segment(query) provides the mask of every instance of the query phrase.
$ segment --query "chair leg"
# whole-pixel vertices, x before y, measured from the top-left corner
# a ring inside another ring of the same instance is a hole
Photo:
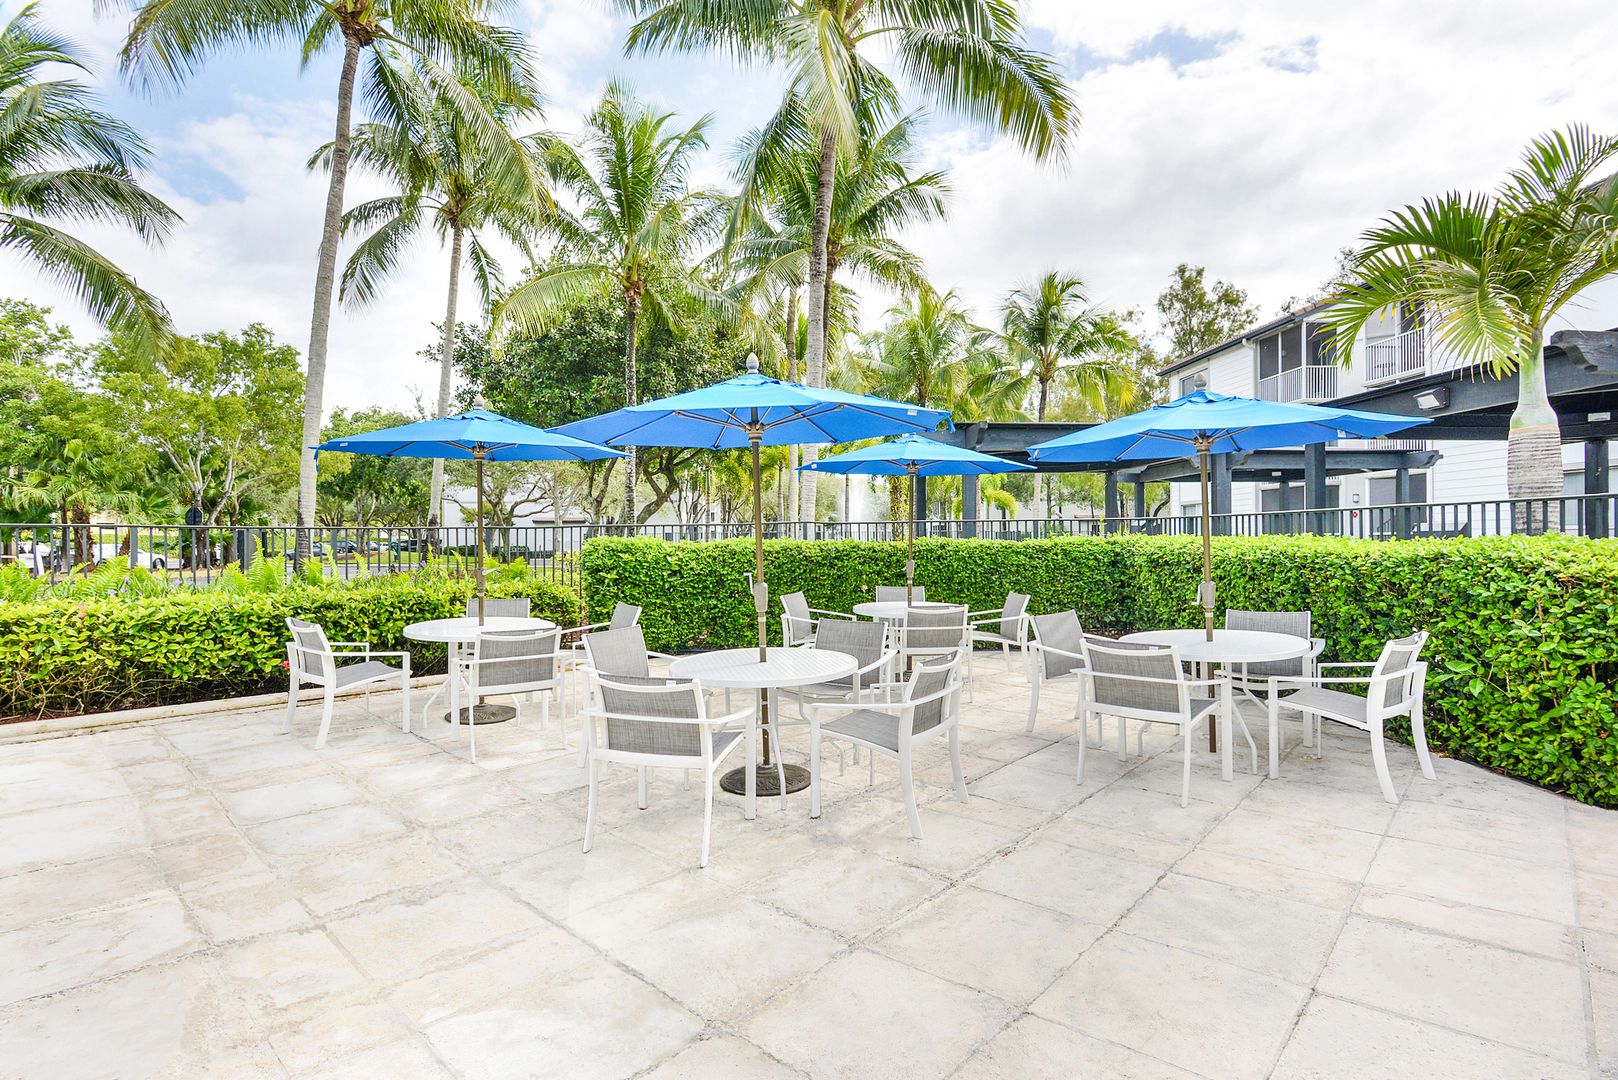
[[[1181,804],[1182,808],[1188,807],[1192,757],[1192,725],[1182,725],[1182,755],[1183,759]]]
[[[294,721],[297,705],[299,688],[297,675],[293,674],[289,688],[287,709],[282,730],[282,734],[290,734],[293,728]]]
[[[548,728],[550,721],[550,711],[551,691],[545,691],[540,696],[539,704],[540,708],[540,726],[542,731]]]
[[[1001,644],[1002,651],[1008,675],[1014,673],[1014,668],[1011,651],[1009,644]]]
[[[587,789],[587,816],[582,850],[587,853],[591,850],[597,814],[597,785],[598,763],[593,754],[587,761],[588,778]]]
[[[1030,733],[1034,731],[1039,701],[1041,685],[1041,680],[1031,677],[1030,698],[1027,723],[1025,730]]]
[[[1383,737],[1381,721],[1371,722],[1371,749],[1373,760],[1385,801],[1391,804],[1397,804],[1399,800],[1393,785],[1387,762],[1385,741]]]
[[[401,684],[402,702],[402,731],[407,734],[410,729],[410,709],[411,675],[408,653],[403,659]]]
[[[334,687],[328,683],[324,689],[322,717],[315,745],[317,749],[325,745],[333,716],[334,708]]]
[[[713,786],[714,770],[711,762],[705,769],[704,822],[699,866],[704,868],[708,865],[709,858],[713,812]],[[690,770],[686,770],[688,779]]]
[[[1256,775],[1258,771],[1258,760],[1256,744],[1244,719],[1241,715],[1239,709],[1233,704],[1231,710],[1236,724],[1240,727],[1245,739],[1249,746],[1251,759],[1250,772]]]
[[[1122,717],[1117,717],[1118,731],[1118,757],[1120,762],[1126,762],[1128,757],[1127,744],[1127,724],[1126,719]]]
[[[1435,780],[1436,778],[1425,734],[1424,719],[1424,710],[1419,701],[1410,716],[1412,737],[1422,774],[1427,780]]]
[[[923,838],[923,834],[916,803],[913,783],[911,759],[908,753],[902,753],[899,760],[904,802],[912,838],[919,840]]]
[[[648,769],[644,766],[639,766],[637,770],[638,774],[637,780],[638,808],[645,811],[649,806],[648,794]]]
[[[1268,719],[1268,775],[1272,780],[1279,777],[1279,759],[1281,736],[1279,695],[1271,694],[1267,705]],[[1304,718],[1307,726],[1308,718],[1305,713]]]
[[[875,782],[875,755],[873,751],[866,754],[868,762],[868,787],[874,786]]]
[[[1088,742],[1088,712],[1081,709],[1080,720],[1079,754],[1076,772],[1076,783],[1082,785],[1084,781],[1084,775],[1086,763],[1086,753]]]
[[[818,723],[812,721],[810,731],[810,818],[815,819],[821,818],[821,792],[820,788],[821,764],[821,749],[822,737]]]
[[[969,800],[960,753],[959,725],[957,723],[951,726],[948,737],[955,791],[958,801],[965,803]]]

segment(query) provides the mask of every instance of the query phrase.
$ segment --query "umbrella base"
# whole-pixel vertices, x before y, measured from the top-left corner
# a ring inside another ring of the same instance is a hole
[[[777,797],[783,794],[795,793],[806,789],[810,783],[810,771],[797,765],[784,765],[787,791],[781,792],[779,785],[779,779],[775,765],[758,765],[756,769],[756,795],[761,796]],[[723,790],[732,794],[745,795],[746,767],[738,767],[721,776],[720,785]]]
[[[465,708],[461,709],[459,718],[453,713],[447,712],[442,716],[446,723],[466,723],[470,713],[470,722],[479,726],[507,722],[515,717],[516,709],[508,705],[480,704],[471,709]]]

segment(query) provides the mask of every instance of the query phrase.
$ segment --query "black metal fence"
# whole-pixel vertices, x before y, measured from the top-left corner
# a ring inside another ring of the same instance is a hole
[[[298,529],[285,526],[210,528],[173,524],[0,524],[0,566],[10,563],[34,576],[55,579],[108,561],[139,567],[193,585],[207,584],[231,564],[249,572],[266,559],[283,573],[292,569]],[[1543,500],[1444,502],[1218,515],[1211,521],[1214,535],[1324,534],[1366,539],[1387,540],[1557,532],[1599,538],[1618,537],[1618,495],[1606,494]],[[444,559],[452,571],[466,570],[474,554],[475,529],[467,526],[433,529],[422,527],[343,527],[310,529],[311,550],[328,576],[349,577],[410,571]],[[638,536],[696,542],[750,537],[750,523],[488,526],[484,550],[492,562],[522,561],[564,583],[577,582],[579,553],[587,541],[598,536]],[[917,535],[1014,540],[1123,534],[1200,535],[1202,521],[1196,516],[1017,519],[932,519],[918,523]],[[842,523],[766,522],[767,538],[893,540],[904,538],[904,522],[870,521]]]

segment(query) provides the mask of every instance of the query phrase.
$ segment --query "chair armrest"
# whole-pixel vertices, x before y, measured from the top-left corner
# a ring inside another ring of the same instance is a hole
[[[1325,639],[1316,637],[1310,638],[1311,648],[1308,657],[1313,658],[1319,656],[1322,652],[1326,644]]]
[[[1268,680],[1272,687],[1289,688],[1304,688],[1314,686],[1347,684],[1373,686],[1420,673],[1417,666],[1413,666],[1403,670],[1376,675],[1364,676],[1310,677],[1275,676]]]
[[[827,609],[813,608],[808,608],[811,614],[836,616],[848,620],[852,620],[856,617],[851,613]]]
[[[674,660],[679,658],[674,655],[656,651],[648,650],[647,656],[667,660]]]
[[[1029,642],[1027,648],[1037,652],[1050,654],[1076,660],[1088,666],[1085,655],[1069,652],[1036,642]]]
[[[1082,670],[1085,675],[1091,678],[1110,678],[1128,682],[1174,686],[1186,685],[1191,687],[1210,686],[1228,686],[1226,677],[1220,676],[1204,679],[1165,679],[1101,672],[1087,667]]]
[[[861,702],[858,707],[863,710],[873,710],[898,714],[924,704],[947,697],[957,692],[963,687],[960,682],[951,682],[942,689],[932,694],[908,700],[881,702]],[[834,710],[850,711],[849,706],[843,703],[823,702],[810,704],[807,711],[815,718],[821,711]]]
[[[1351,668],[1371,668],[1375,666],[1375,661],[1369,662],[1333,662],[1321,663],[1316,666],[1320,669]]]
[[[328,641],[328,645],[332,647],[343,646],[369,649],[369,643],[365,641]]]
[[[558,633],[564,635],[580,633],[591,630],[603,629],[607,627],[611,624],[607,622],[598,622],[600,623],[587,624],[559,630]]]

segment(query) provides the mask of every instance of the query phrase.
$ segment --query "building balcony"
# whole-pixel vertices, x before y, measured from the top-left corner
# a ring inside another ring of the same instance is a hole
[[[1335,366],[1307,365],[1279,372],[1275,375],[1259,379],[1257,386],[1257,397],[1263,400],[1279,402],[1324,402],[1337,396],[1338,370]]]

